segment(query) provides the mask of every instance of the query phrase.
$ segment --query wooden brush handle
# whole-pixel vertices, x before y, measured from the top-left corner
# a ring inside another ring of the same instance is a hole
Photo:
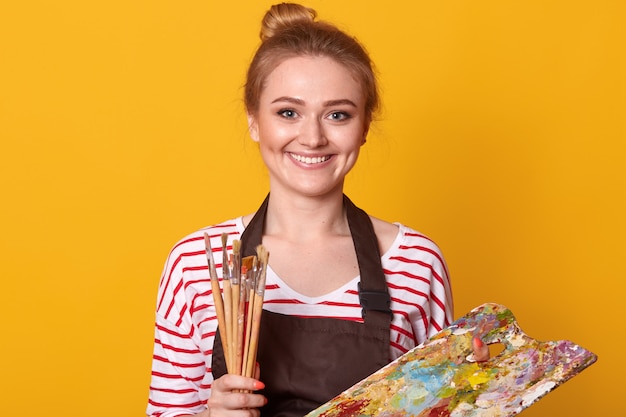
[[[255,303],[254,291],[251,289],[249,292],[248,303],[246,317],[245,334],[244,339],[243,356],[242,373],[248,377],[252,377],[252,374],[248,372],[249,353],[251,340],[251,333],[252,325],[253,311]]]
[[[245,290],[245,285],[242,283],[240,286],[239,305],[238,303],[237,322],[236,357],[236,370],[239,375],[243,375],[244,373],[242,366],[243,362],[244,329],[245,323],[245,311],[246,313],[245,304],[246,296],[244,292]]]
[[[248,350],[248,354],[246,374],[252,376],[254,371],[254,367],[256,363],[256,358],[258,346],[258,342],[263,303],[263,297],[255,293],[254,296],[254,303],[250,341],[250,346]]]
[[[230,283],[230,280],[223,280],[224,286],[223,290],[224,300],[224,322],[225,320],[224,330],[226,334],[226,348],[224,348],[224,356],[227,366],[228,373],[233,372],[234,368],[231,358],[232,325],[232,291]]]
[[[228,348],[228,342],[227,337],[226,324],[224,308],[224,304],[221,291],[218,280],[215,276],[211,278],[212,293],[218,321],[218,326],[221,338],[221,342],[223,351],[225,356]]]
[[[231,329],[231,334],[232,336],[229,343],[230,345],[230,350],[231,364],[233,365],[233,369],[228,373],[240,374],[240,368],[237,368],[237,357],[238,355],[237,350],[238,340],[237,342],[238,332],[238,321],[240,290],[240,284],[231,283],[232,292]]]

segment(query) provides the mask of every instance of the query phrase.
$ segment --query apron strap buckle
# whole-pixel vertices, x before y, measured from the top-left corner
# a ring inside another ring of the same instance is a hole
[[[391,316],[393,316],[390,306],[391,301],[388,292],[382,291],[363,290],[359,281],[358,285],[360,306],[362,307],[362,315],[365,319],[366,312],[369,310],[377,311],[387,313]]]

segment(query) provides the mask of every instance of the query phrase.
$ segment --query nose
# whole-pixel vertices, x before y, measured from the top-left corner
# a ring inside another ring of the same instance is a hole
[[[309,118],[303,122],[302,128],[299,135],[298,140],[299,143],[310,148],[316,148],[325,145],[327,142],[324,126],[322,121],[317,118]]]

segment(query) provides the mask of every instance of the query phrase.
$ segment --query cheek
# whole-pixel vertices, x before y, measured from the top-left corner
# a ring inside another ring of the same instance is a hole
[[[343,147],[347,150],[355,149],[357,150],[364,144],[366,135],[364,129],[359,127],[355,127],[341,131],[336,131],[334,135],[334,139],[336,143],[341,143]]]
[[[265,124],[262,129],[259,130],[259,142],[264,145],[268,147],[280,147],[285,145],[292,138],[294,134],[289,127],[282,126],[275,124]]]

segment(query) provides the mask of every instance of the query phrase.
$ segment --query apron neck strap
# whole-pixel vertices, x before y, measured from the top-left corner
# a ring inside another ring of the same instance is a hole
[[[390,308],[390,298],[382,265],[378,242],[370,217],[366,212],[354,205],[350,199],[344,195],[344,204],[346,208],[348,222],[354,244],[359,266],[361,280],[358,285],[360,303],[363,317],[366,322],[374,320],[388,327],[393,314]]]
[[[249,256],[256,255],[256,248],[262,241],[262,237],[264,229],[269,200],[269,192],[263,202],[245,229],[240,238],[241,244],[241,254],[242,258]]]

